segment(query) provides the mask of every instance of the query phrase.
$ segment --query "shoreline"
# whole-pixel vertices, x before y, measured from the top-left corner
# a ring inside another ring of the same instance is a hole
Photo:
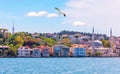
[[[103,56],[105,57],[101,56],[99,57],[97,56],[93,57],[93,56],[88,57],[84,56],[86,57],[0,57],[1,58],[120,58],[120,56]]]

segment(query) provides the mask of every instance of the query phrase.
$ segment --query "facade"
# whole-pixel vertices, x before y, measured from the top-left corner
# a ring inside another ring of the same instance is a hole
[[[61,52],[62,48],[66,48],[65,47],[64,45],[55,45],[53,48],[54,52],[54,56],[57,56],[55,57],[63,55],[62,54],[62,50]]]
[[[43,48],[41,52],[41,56],[44,57],[49,57],[50,56],[49,49],[50,48]]]
[[[86,49],[85,48],[81,48],[77,47],[79,48],[74,48],[73,51],[73,56],[77,57],[82,56],[86,56]]]
[[[38,48],[34,48],[33,51],[33,57],[41,57],[41,50]]]
[[[94,54],[99,53],[99,56],[117,56],[114,52],[113,54],[113,49],[111,48],[104,48],[102,42],[98,40],[95,40],[93,43],[93,47],[88,48],[88,52],[91,52],[92,55],[96,55]],[[93,48],[94,46],[94,50]]]
[[[64,48],[62,48],[62,53],[60,54],[64,57],[68,57],[69,56],[70,48],[66,47]]]
[[[110,48],[104,48],[104,47],[94,48],[94,53],[92,53],[92,51],[93,50],[92,47],[89,48],[87,52],[91,52],[91,54],[93,54],[93,55],[96,54],[98,51],[101,55],[98,56],[118,56],[120,51],[119,49],[116,49],[116,53],[113,52],[113,49],[110,49]],[[116,54],[117,53],[117,54]]]
[[[101,41],[100,40],[96,40],[91,43],[92,45],[93,46],[88,49],[93,51],[91,53],[94,55],[100,48],[100,50],[103,49],[103,45]]]
[[[94,48],[94,53],[92,53],[93,55],[97,52],[101,53],[101,56],[108,56],[108,54],[110,51],[109,50],[111,49],[108,48],[100,47],[98,48]],[[91,52],[93,50],[91,46],[88,50],[88,52]]]
[[[21,57],[29,57],[33,55],[33,53],[32,49],[31,49],[28,47],[22,47],[18,48],[18,56]]]
[[[116,51],[116,53],[119,57],[120,55],[120,48],[117,48]]]

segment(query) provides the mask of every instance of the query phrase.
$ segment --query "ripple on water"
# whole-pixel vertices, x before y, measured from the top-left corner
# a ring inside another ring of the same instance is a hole
[[[120,61],[120,58],[0,58],[0,74],[119,74],[120,72],[120,63],[119,65]]]

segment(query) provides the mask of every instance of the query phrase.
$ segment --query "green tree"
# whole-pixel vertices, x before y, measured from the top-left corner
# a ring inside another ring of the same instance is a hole
[[[43,41],[44,44],[50,46],[52,46],[57,43],[54,39],[50,38],[44,38]]]
[[[108,40],[102,40],[103,46],[106,47],[110,47],[110,41]]]
[[[2,50],[0,50],[0,57],[2,54]]]
[[[67,45],[65,46],[71,47],[72,44],[71,43],[69,38],[65,38],[62,40],[62,44]]]
[[[98,56],[102,56],[102,53],[101,52],[97,52],[93,55]]]
[[[87,52],[87,54],[88,56],[92,56],[92,53],[91,52]]]
[[[17,51],[18,47],[11,47],[9,50],[10,57],[11,56],[16,56],[17,55]]]
[[[24,42],[24,41],[21,36],[17,36],[15,39],[15,42],[21,44],[21,46]]]

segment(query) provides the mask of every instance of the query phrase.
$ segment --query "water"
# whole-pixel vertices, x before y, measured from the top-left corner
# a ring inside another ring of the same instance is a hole
[[[0,74],[120,74],[120,58],[0,58]]]

